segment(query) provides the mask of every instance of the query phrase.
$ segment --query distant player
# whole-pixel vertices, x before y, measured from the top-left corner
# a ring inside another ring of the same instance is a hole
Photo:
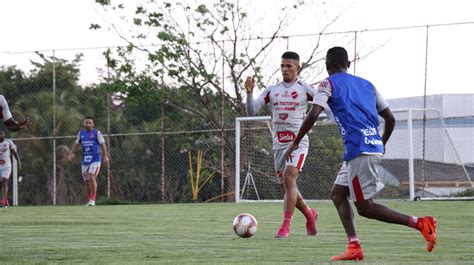
[[[9,181],[12,170],[12,166],[10,157],[12,153],[17,161],[17,166],[18,170],[21,170],[21,165],[19,157],[16,151],[16,147],[13,142],[9,139],[5,139],[5,132],[2,130],[0,130],[0,173],[2,184],[2,198],[0,202],[0,207],[9,207],[8,193],[9,187]]]
[[[247,95],[247,115],[252,116],[256,114],[264,105],[269,104],[272,112],[274,164],[276,175],[283,184],[285,194],[284,197],[284,204],[283,221],[276,235],[277,238],[285,238],[289,237],[291,224],[295,207],[301,211],[306,218],[306,224],[307,234],[313,236],[317,234],[316,225],[315,223],[318,215],[316,209],[309,208],[298,189],[296,182],[298,175],[304,164],[308,151],[309,142],[307,137],[303,138],[301,143],[292,155],[294,159],[290,162],[286,162],[284,155],[286,150],[294,139],[302,122],[306,115],[308,104],[311,102],[316,91],[312,86],[307,84],[297,77],[301,68],[298,54],[294,52],[286,52],[282,54],[281,65],[281,70],[283,81],[277,84],[268,86],[254,102],[253,97],[253,90],[255,86],[255,80],[251,77],[247,77],[245,84]]]
[[[88,201],[87,206],[95,206],[97,186],[96,178],[99,172],[103,155],[104,163],[108,164],[109,160],[104,138],[99,130],[94,128],[94,121],[93,117],[86,117],[84,121],[84,129],[80,131],[72,148],[68,156],[68,160],[70,161],[74,158],[74,154],[80,144],[82,147],[82,175],[85,182],[86,191],[88,195]]]
[[[19,122],[15,121],[13,118],[11,113],[7,102],[4,96],[0,94],[0,118],[5,124],[7,128],[11,131],[17,131],[21,129],[26,128],[29,121],[29,119],[24,119]]]
[[[436,219],[430,216],[419,218],[402,214],[375,202],[373,198],[382,186],[379,182],[380,178],[378,173],[384,152],[384,148],[395,126],[395,119],[389,107],[371,83],[364,79],[347,73],[350,64],[346,50],[341,47],[334,47],[328,50],[326,58],[326,67],[330,76],[319,84],[319,89],[313,100],[313,107],[306,117],[295,139],[285,155],[288,159],[292,159],[291,155],[301,144],[306,145],[303,141],[305,135],[313,126],[323,108],[328,104],[336,120],[344,145],[344,163],[337,177],[331,193],[332,198],[348,238],[348,247],[346,251],[332,258],[333,261],[340,260],[361,260],[365,257],[355,230],[354,217],[348,198],[349,197],[353,200],[359,214],[364,217],[390,223],[405,225],[420,230],[427,243],[427,251],[431,252],[436,243]],[[379,132],[379,114],[385,121],[384,132],[381,138]]]

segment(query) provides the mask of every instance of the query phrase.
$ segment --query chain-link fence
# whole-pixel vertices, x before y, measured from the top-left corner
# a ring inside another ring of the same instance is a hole
[[[102,165],[98,180],[98,199],[109,197],[124,202],[156,202],[233,201],[235,185],[234,167],[235,155],[234,122],[237,111],[226,108],[229,98],[222,105],[219,93],[213,95],[215,104],[207,107],[209,112],[225,114],[214,121],[205,120],[160,98],[144,97],[137,102],[129,100],[119,93],[112,94],[103,89],[101,85],[114,83],[107,68],[107,61],[103,55],[108,49],[93,49],[11,53],[0,53],[2,67],[0,73],[0,93],[8,99],[14,118],[28,117],[33,121],[27,130],[8,134],[17,145],[23,166],[19,188],[19,205],[80,204],[85,202],[86,197],[79,159],[69,162],[67,156],[86,115],[95,117],[95,127],[104,134],[111,157],[111,166]],[[403,72],[415,76],[416,83],[402,84],[422,91],[425,83],[427,93],[440,92],[429,88],[437,86],[439,76],[426,76],[423,70],[439,68],[439,62],[433,59],[466,43],[462,40],[453,41],[453,46],[441,49],[435,40],[441,36],[449,36],[450,30],[457,29],[468,32],[474,24],[416,27],[370,31],[343,32],[324,35],[320,47],[337,45],[346,46],[355,61],[352,71],[372,79],[368,61],[379,61],[408,60],[404,58],[392,57],[381,58],[378,51],[391,51],[403,49],[405,36],[416,35],[416,40],[411,38],[410,47],[417,46],[416,64],[410,63]],[[304,197],[319,199],[329,197],[329,189],[340,165],[342,145],[337,144],[338,134],[333,125],[326,125],[321,128],[325,134],[315,134],[311,141],[310,152],[301,180],[312,184],[299,185]],[[278,69],[281,52],[288,49],[297,51],[303,59],[311,53],[304,47],[320,39],[318,34],[304,36],[287,36],[278,38],[262,65],[263,75],[276,77],[268,80],[268,85],[279,78]],[[392,76],[380,76],[375,83],[384,96],[382,84],[395,82],[403,83],[404,79],[399,75],[400,69],[392,68],[390,64],[384,64],[385,72]],[[324,66],[320,61],[311,71],[303,72],[302,77],[310,82],[315,82],[325,77]],[[456,136],[472,140],[474,113],[470,108],[464,116],[465,135]],[[271,157],[257,145],[250,145],[248,156],[254,161]],[[259,169],[258,163],[252,161],[253,174],[273,175],[273,166]],[[326,140],[317,137],[330,137],[335,140],[332,147],[323,146]],[[234,86],[227,78],[227,69],[222,69],[222,77],[228,87]],[[323,183],[310,177],[315,171],[325,179]],[[427,36],[431,38],[429,53],[425,56],[425,47]],[[326,48],[320,48],[318,55],[322,58]],[[463,104],[458,106],[460,112],[469,107]],[[253,40],[251,44],[257,46],[263,40]],[[281,193],[278,187],[269,194]],[[272,150],[267,145],[264,150]],[[328,153],[318,153],[325,149]],[[474,163],[468,160],[464,164]],[[392,198],[398,195],[387,195]],[[473,50],[465,49],[465,53]]]
[[[238,168],[240,191],[239,200],[283,200],[284,194],[281,178],[276,175],[274,164],[274,150],[272,150],[272,138],[270,130],[271,122],[270,117],[265,120],[250,120],[240,121],[240,139],[239,144],[240,148],[239,153],[240,159],[236,163],[240,164]],[[306,159],[297,180],[299,190],[304,198],[309,200],[326,199],[330,199],[330,191],[333,185],[336,175],[342,164],[342,142],[336,125],[328,120],[324,118],[318,121],[315,128],[308,133],[310,145]]]

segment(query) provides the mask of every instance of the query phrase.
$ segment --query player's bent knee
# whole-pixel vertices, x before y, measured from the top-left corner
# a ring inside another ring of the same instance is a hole
[[[365,200],[361,202],[355,202],[354,204],[356,207],[358,214],[363,217],[371,219],[375,218],[375,213],[371,202],[367,200]]]
[[[284,174],[283,177],[283,185],[287,187],[297,186],[296,185],[297,174]]]
[[[331,191],[330,195],[332,200],[336,205],[342,203],[343,201],[348,199],[349,193],[348,188],[340,185],[334,185]]]

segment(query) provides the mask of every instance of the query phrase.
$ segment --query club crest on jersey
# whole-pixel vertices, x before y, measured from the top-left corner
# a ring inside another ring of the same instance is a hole
[[[289,131],[281,131],[277,132],[278,141],[281,143],[285,143],[292,142],[295,138],[295,134],[293,132]]]
[[[295,99],[298,97],[298,93],[296,91],[292,91],[294,92],[291,92],[291,96],[294,100]]]
[[[280,113],[279,115],[279,119],[284,120],[286,120],[288,117],[288,113]]]

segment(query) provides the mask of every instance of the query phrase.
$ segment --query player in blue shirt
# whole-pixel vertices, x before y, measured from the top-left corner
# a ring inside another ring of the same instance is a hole
[[[99,172],[101,164],[102,156],[106,166],[109,162],[105,141],[100,131],[94,128],[94,121],[93,117],[86,117],[84,121],[84,127],[86,128],[80,131],[72,148],[68,156],[68,160],[70,161],[74,158],[74,154],[80,144],[82,147],[82,175],[85,182],[85,185],[89,200],[86,206],[95,206],[97,186],[96,178]]]
[[[344,145],[344,161],[331,192],[331,196],[347,235],[349,244],[347,250],[336,256],[332,257],[332,260],[361,260],[365,257],[355,230],[353,210],[350,205],[349,197],[353,200],[359,215],[380,221],[408,226],[420,230],[427,243],[427,251],[431,252],[436,243],[436,219],[430,216],[418,218],[397,212],[383,205],[377,203],[372,199],[383,186],[380,180],[378,172],[385,149],[386,144],[395,126],[395,119],[390,109],[373,85],[369,81],[347,73],[350,64],[346,50],[341,47],[334,47],[328,50],[326,58],[326,68],[330,76],[320,83],[318,91],[313,100],[313,107],[306,117],[296,137],[286,153],[287,159],[291,159],[291,154],[298,146],[301,140],[313,126],[326,103],[333,113]],[[379,133],[379,114],[385,121],[384,131],[381,137]]]

